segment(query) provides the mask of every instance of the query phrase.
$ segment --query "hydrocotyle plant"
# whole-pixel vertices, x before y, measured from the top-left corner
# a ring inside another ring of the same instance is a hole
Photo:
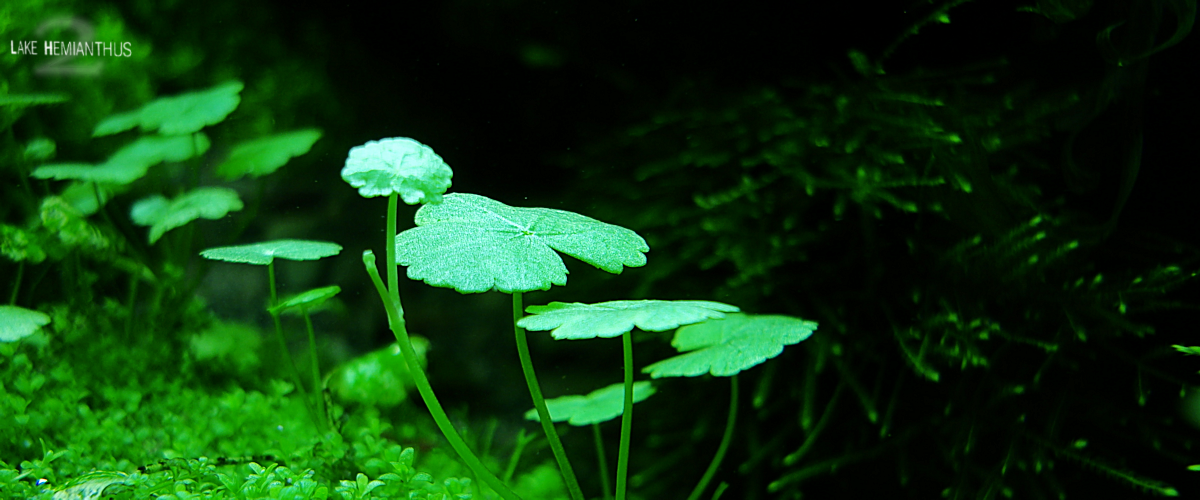
[[[341,175],[364,196],[388,195],[388,285],[380,279],[372,251],[364,251],[364,262],[389,315],[389,323],[413,373],[414,382],[441,429],[460,456],[492,489],[507,499],[515,497],[501,481],[484,469],[450,424],[411,352],[395,280],[397,264],[407,266],[407,276],[434,286],[452,288],[464,294],[495,290],[512,294],[512,318],[519,359],[538,416],[572,499],[584,498],[553,424],[557,417],[548,410],[529,353],[524,329],[553,330],[556,338],[623,337],[624,378],[621,403],[622,427],[617,473],[616,499],[625,499],[634,392],[631,330],[662,331],[721,318],[740,309],[732,305],[705,301],[617,301],[591,305],[555,303],[527,309],[533,316],[523,317],[522,293],[534,290],[547,290],[554,285],[565,285],[568,271],[559,253],[566,254],[613,274],[645,264],[649,245],[633,231],[570,212],[544,208],[517,208],[480,195],[443,192],[449,187],[450,169],[431,149],[409,138],[375,140],[352,150]],[[794,318],[784,318],[791,328],[765,325],[772,321],[731,321],[725,329],[700,330],[680,338],[678,349],[691,352],[665,363],[652,376],[694,376],[706,373],[727,377],[779,354],[783,347],[806,339],[817,325]],[[424,202],[414,217],[415,227],[395,235],[396,200],[402,195],[409,204]],[[698,496],[712,477],[730,439],[736,415],[736,382],[725,443],[692,496]],[[741,335],[756,328],[768,330],[765,335]]]
[[[213,248],[202,251],[200,255],[208,259],[237,263],[267,266],[270,297],[268,309],[274,324],[278,343],[294,382],[317,428],[326,430],[330,428],[321,395],[321,379],[317,364],[315,338],[306,312],[305,317],[308,328],[314,397],[310,398],[305,389],[297,369],[288,354],[287,344],[280,319],[280,312],[289,307],[301,307],[315,301],[323,301],[337,292],[336,287],[314,290],[293,299],[287,304],[281,304],[277,297],[274,263],[275,258],[300,261],[315,260],[339,254],[342,247],[334,243],[318,241],[296,240],[276,240],[255,244]]]

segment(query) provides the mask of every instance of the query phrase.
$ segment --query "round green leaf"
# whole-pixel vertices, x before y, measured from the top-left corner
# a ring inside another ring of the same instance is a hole
[[[415,217],[416,227],[400,233],[396,238],[397,264],[408,266],[407,277],[436,286],[453,288],[463,293],[475,293],[496,289],[505,293],[547,290],[553,285],[565,285],[568,270],[556,251],[564,253],[611,273],[620,273],[625,266],[637,267],[645,264],[648,245],[636,232],[567,211],[543,208],[515,208],[483,196],[461,193],[445,195],[441,202],[422,205]]]
[[[174,96],[159,98],[134,111],[110,116],[95,126],[93,137],[115,134],[140,125],[142,132],[156,131],[165,135],[178,135],[195,133],[205,126],[219,123],[239,105],[240,99],[239,93],[244,87],[240,81],[233,80],[223,83],[205,90],[190,92]]]
[[[533,331],[552,330],[552,336],[557,340],[568,339],[612,338],[628,332],[636,327],[644,331],[663,331],[715,318],[723,318],[727,313],[740,311],[738,307],[722,303],[706,301],[676,301],[643,300],[639,301],[613,301],[594,304],[553,302],[544,306],[530,306],[525,310],[532,315],[518,320],[518,326]]]
[[[378,141],[371,141],[351,149],[341,173],[343,179],[353,187],[357,188],[362,197],[386,196],[396,193],[408,204],[438,202],[445,191],[451,186],[452,170],[432,149],[410,138],[389,138]]]
[[[570,425],[583,426],[605,422],[621,416],[624,410],[624,383],[617,383],[594,391],[585,396],[571,395],[555,398],[545,401],[552,421],[557,422],[568,421]],[[654,394],[656,390],[649,381],[641,381],[633,383],[633,403],[641,402]],[[538,421],[539,419],[536,409],[526,411],[525,418],[529,420]]]
[[[0,305],[0,342],[12,342],[31,335],[44,326],[50,323],[50,317],[44,313],[16,306]]]
[[[217,173],[227,180],[235,180],[247,175],[251,177],[259,177],[270,174],[288,162],[293,157],[307,153],[315,142],[321,137],[321,132],[315,128],[278,134],[242,143],[232,150],[228,159],[217,168]]]
[[[343,249],[340,245],[329,242],[285,239],[247,245],[220,247],[203,250],[200,255],[209,259],[237,263],[243,263],[255,265],[268,265],[276,258],[299,261],[306,260],[314,260],[338,254]]]
[[[309,311],[318,307],[328,299],[334,296],[340,292],[340,287],[336,286],[330,286],[306,291],[281,302],[277,306],[270,308],[271,312],[277,314],[293,308],[299,308],[303,310]]]
[[[149,238],[151,244],[155,243],[165,232],[184,225],[198,218],[214,220],[224,217],[228,212],[242,210],[243,204],[234,190],[221,187],[201,187],[184,194],[172,200],[168,200],[160,195],[156,195],[139,200],[131,207],[131,217],[136,224],[151,226]]]
[[[780,354],[785,346],[795,344],[808,338],[817,327],[817,323],[789,316],[729,314],[723,319],[716,319],[693,325],[682,327],[676,332],[672,344],[678,351],[686,353],[652,364],[642,370],[654,378],[680,376],[692,377],[710,373],[715,376],[730,376],[757,365]]]

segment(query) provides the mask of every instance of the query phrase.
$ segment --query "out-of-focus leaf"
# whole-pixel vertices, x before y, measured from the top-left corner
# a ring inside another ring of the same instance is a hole
[[[624,383],[616,383],[594,391],[585,396],[571,395],[554,398],[545,402],[552,421],[557,422],[568,421],[571,425],[582,426],[608,421],[622,415],[624,406]],[[654,394],[656,390],[649,381],[640,381],[633,384],[633,402],[636,403],[644,400]],[[530,409],[525,414],[525,419],[535,421],[539,419],[536,409]]]
[[[204,153],[212,145],[204,134],[168,137],[160,136],[144,136],[121,148],[102,164],[67,163],[43,165],[32,171],[31,176],[37,178],[52,178],[58,180],[75,180],[122,185],[131,183],[144,176],[150,167],[164,161],[182,161]]]
[[[278,134],[245,142],[235,147],[227,160],[218,167],[217,173],[227,180],[235,180],[244,176],[259,177],[273,173],[293,157],[307,153],[315,142],[321,137],[321,132],[315,128]]]
[[[44,326],[50,323],[50,317],[41,312],[10,305],[0,305],[0,342],[12,342],[31,335]]]
[[[93,136],[97,137],[119,133],[137,126],[144,132],[156,131],[165,135],[191,134],[206,126],[219,123],[240,104],[240,92],[244,86],[240,81],[229,81],[205,90],[190,92],[179,95],[159,98],[134,111],[113,115],[101,121],[94,129]]]
[[[386,347],[366,354],[350,361],[334,369],[326,379],[326,384],[330,391],[341,400],[387,407],[397,405],[406,399],[408,389],[413,387],[411,373],[401,353],[398,345],[394,343]],[[429,341],[420,336],[409,335],[419,363],[423,368],[426,364],[426,353],[429,347]]]
[[[222,218],[229,212],[243,209],[243,205],[236,192],[231,189],[220,187],[201,187],[184,194],[172,200],[168,200],[160,195],[156,195],[137,201],[131,209],[131,217],[135,223],[152,227],[148,238],[151,244],[155,243],[165,232],[184,225],[198,218],[204,218],[213,220]]]

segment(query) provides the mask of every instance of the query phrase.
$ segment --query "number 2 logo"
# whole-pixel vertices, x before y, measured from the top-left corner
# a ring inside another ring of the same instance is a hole
[[[99,75],[103,67],[103,62],[85,63],[71,61],[77,56],[73,55],[61,55],[53,58],[47,62],[34,66],[34,73],[41,76],[54,75],[95,76]],[[39,37],[52,30],[61,29],[75,32],[78,42],[91,43],[94,38],[94,30],[90,23],[84,19],[68,16],[61,16],[48,19],[39,25],[35,33]]]

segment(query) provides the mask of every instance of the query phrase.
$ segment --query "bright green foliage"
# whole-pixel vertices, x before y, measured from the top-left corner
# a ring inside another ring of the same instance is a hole
[[[44,165],[35,169],[31,175],[36,178],[50,178],[58,180],[80,180],[107,184],[124,185],[142,178],[150,167],[165,161],[172,162],[182,161],[203,154],[211,145],[205,134],[198,134],[193,136],[144,136],[121,148],[103,163],[95,166],[79,163],[68,163]]]
[[[137,224],[151,227],[149,238],[151,244],[155,243],[165,232],[184,225],[199,218],[215,220],[224,217],[228,212],[242,210],[243,204],[234,190],[221,187],[201,187],[186,193],[172,200],[167,199],[159,194],[137,201],[131,209],[131,219]]]
[[[684,376],[692,377],[710,373],[715,376],[731,376],[757,365],[780,354],[785,346],[798,343],[808,338],[817,327],[817,323],[788,316],[730,314],[725,319],[711,320],[699,324],[682,327],[676,333],[671,345],[678,350],[686,353],[648,366],[642,370],[655,378]]]
[[[570,212],[544,208],[515,208],[480,195],[456,193],[445,196],[442,202],[423,205],[415,216],[416,227],[400,233],[396,238],[397,264],[408,266],[408,277],[435,286],[453,288],[463,293],[476,293],[495,289],[505,293],[547,290],[553,285],[565,285],[568,271],[555,249],[611,273],[620,273],[624,266],[637,267],[646,264],[645,254],[650,249],[643,238],[633,231]]]
[[[409,138],[389,138],[378,141],[371,141],[351,149],[341,172],[342,179],[357,189],[362,197],[371,197],[397,194],[408,204],[440,202],[443,193],[450,187],[453,173],[449,166],[429,147]]]
[[[330,286],[310,290],[301,293],[282,301],[277,305],[269,309],[274,314],[279,314],[287,310],[298,309],[310,311],[320,307],[328,299],[333,297],[341,291],[340,287],[336,286]]]
[[[315,260],[338,254],[343,248],[335,243],[316,241],[286,239],[246,245],[213,248],[202,251],[200,255],[209,259],[237,263],[243,263],[255,265],[269,265],[276,257],[284,259],[300,261],[307,260]]]
[[[159,98],[136,110],[111,116],[97,124],[92,135],[97,137],[119,133],[139,126],[144,133],[156,131],[165,135],[191,134],[206,126],[212,125],[220,122],[237,107],[240,102],[239,94],[244,85],[238,81],[228,81],[206,90],[190,92],[175,96]]]
[[[547,400],[546,404],[552,420],[556,422],[566,421],[575,426],[584,426],[608,421],[623,415],[624,393],[624,383],[616,383],[591,392],[585,396],[575,395],[563,396]],[[656,388],[648,381],[641,381],[633,383],[633,403],[645,400],[656,392]],[[525,419],[536,421],[539,419],[535,408],[525,412]]]
[[[10,305],[0,305],[0,342],[12,342],[31,335],[44,326],[50,323],[50,317],[44,313]]]
[[[618,336],[636,327],[644,331],[663,331],[698,322],[726,317],[724,313],[739,312],[739,307],[716,302],[683,300],[679,301],[643,300],[639,301],[612,301],[594,304],[552,302],[544,306],[530,306],[525,310],[532,315],[519,320],[518,326],[534,331],[552,330],[552,335],[556,340],[571,339],[609,338]]]
[[[230,181],[238,179],[244,176],[261,177],[272,173],[285,164],[293,157],[305,154],[322,135],[318,129],[305,129],[291,132],[282,133],[241,143],[232,150],[228,158],[217,169],[217,174]]]
[[[397,344],[393,343],[387,347],[360,356],[334,369],[326,379],[326,386],[341,401],[386,407],[396,406],[406,399],[408,391],[414,386],[410,372]],[[409,335],[421,366],[426,366],[426,353],[429,348],[429,341],[421,336]]]

